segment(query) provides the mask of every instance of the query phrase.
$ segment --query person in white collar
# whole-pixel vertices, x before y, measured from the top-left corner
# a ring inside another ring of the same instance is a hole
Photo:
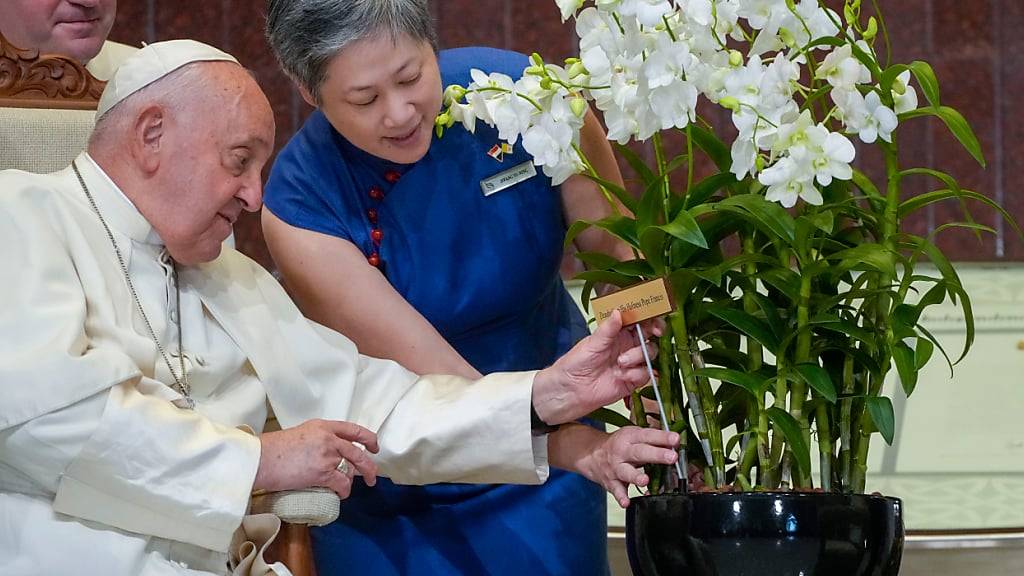
[[[116,0],[2,0],[0,4],[0,34],[15,46],[24,49],[37,49],[43,54],[59,54],[68,56],[85,65],[89,72],[98,79],[106,81],[111,77],[119,64],[138,49],[106,39],[114,23],[116,10]]]
[[[128,59],[105,89],[88,150],[63,171],[47,175],[0,171],[0,501],[0,574],[226,574],[227,548],[246,514],[250,491],[326,486],[345,498],[356,472],[372,484],[379,473],[404,484],[445,481],[540,483],[548,475],[544,440],[537,429],[573,420],[647,382],[642,356],[616,315],[552,366],[534,373],[493,374],[476,383],[452,376],[416,376],[395,363],[361,356],[347,338],[303,318],[278,283],[255,263],[221,244],[241,212],[260,208],[262,169],[273,149],[274,127],[271,107],[251,76],[230,55],[191,40],[154,43]],[[580,455],[597,461],[618,485],[647,482],[641,463],[674,463],[678,434],[633,428],[610,453]],[[284,430],[260,433],[271,409]]]

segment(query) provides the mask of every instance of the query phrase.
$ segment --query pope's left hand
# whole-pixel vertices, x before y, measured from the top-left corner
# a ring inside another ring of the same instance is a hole
[[[541,420],[552,425],[569,422],[585,416],[597,408],[613,403],[649,381],[643,353],[633,327],[623,329],[620,312],[615,311],[593,334],[584,339],[551,366],[539,372],[534,380],[533,393],[533,406]],[[657,353],[657,343],[645,342],[652,360]],[[656,324],[646,336],[659,336],[662,330]]]

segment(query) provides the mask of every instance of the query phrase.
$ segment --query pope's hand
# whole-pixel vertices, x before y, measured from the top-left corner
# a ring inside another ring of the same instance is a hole
[[[368,485],[373,486],[376,481],[377,467],[365,452],[378,453],[377,435],[369,430],[353,423],[328,420],[310,420],[298,426],[284,430],[265,433],[260,436],[261,454],[254,489],[277,491],[322,487],[330,489],[343,499],[350,495],[353,474],[360,474]],[[347,464],[338,468],[343,458]]]
[[[628,487],[631,484],[644,488],[649,482],[649,478],[642,468],[644,464],[673,464],[679,458],[676,452],[679,442],[679,435],[674,432],[667,432],[657,429],[632,426],[619,429],[603,438],[580,465],[586,477],[599,484],[612,494],[616,501],[625,509],[629,504]]]
[[[551,425],[565,423],[583,417],[595,409],[613,403],[649,381],[644,358],[636,334],[632,329],[623,330],[620,312],[614,311],[612,315],[602,323],[596,332],[584,339],[551,366],[539,372],[534,380],[533,393],[533,405],[540,419]],[[652,358],[657,354],[657,346],[649,341],[646,345]],[[651,335],[658,336],[661,332],[660,327],[654,325]]]

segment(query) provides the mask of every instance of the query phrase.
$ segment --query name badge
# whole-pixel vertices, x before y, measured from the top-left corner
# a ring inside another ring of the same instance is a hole
[[[523,163],[501,172],[493,176],[480,181],[480,186],[482,191],[485,196],[489,196],[536,176],[537,172],[532,161],[527,161]]]

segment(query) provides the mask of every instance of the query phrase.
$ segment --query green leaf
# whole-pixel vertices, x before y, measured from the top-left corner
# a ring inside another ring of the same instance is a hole
[[[866,407],[874,424],[885,440],[887,444],[891,445],[894,439],[895,425],[895,418],[893,406],[891,401],[888,397],[882,396],[873,396],[866,399]]]
[[[764,348],[773,353],[777,353],[780,343],[766,323],[743,311],[730,308],[713,307],[708,310],[709,313],[721,319],[734,327],[744,334],[758,341]]]
[[[917,369],[920,370],[925,367],[933,355],[935,347],[932,342],[924,338],[918,338],[916,342],[915,351],[915,364]]]
[[[890,349],[894,362],[896,365],[901,384],[908,398],[910,397],[916,387],[918,372],[916,364],[914,351],[902,341],[897,341]]]
[[[776,263],[772,259],[761,254],[740,254],[712,266],[701,268],[691,268],[692,271],[700,277],[715,285],[720,287],[722,276],[731,271],[738,270],[744,265],[750,263],[760,263],[772,265]]]
[[[591,413],[586,417],[610,425],[618,427],[626,427],[631,426],[634,424],[625,416],[608,408],[599,408]]]
[[[602,252],[589,251],[587,252],[576,252],[575,257],[583,263],[589,269],[609,269],[620,262],[617,259]]]
[[[585,230],[591,227],[593,223],[582,220],[578,220],[571,225],[567,231],[563,245],[563,249],[569,248],[572,244],[576,236]]]
[[[876,345],[877,340],[871,331],[857,325],[853,322],[849,320],[841,318],[833,314],[829,314],[823,313],[810,321],[811,325],[833,332],[840,333],[855,339],[870,346]]]
[[[636,216],[637,225],[641,235],[643,230],[648,227],[664,221],[664,182],[660,179],[650,183],[646,188],[637,207]]]
[[[727,455],[731,454],[732,451],[737,445],[745,436],[752,435],[756,435],[757,431],[748,429],[740,433],[735,434],[730,438],[726,444],[725,449],[725,454]]]
[[[636,278],[614,272],[601,270],[591,270],[582,272],[576,275],[574,279],[610,284],[620,287],[626,287],[636,283]]]
[[[771,421],[783,434],[795,459],[796,464],[803,475],[810,475],[810,455],[808,446],[804,439],[799,423],[790,414],[778,407],[772,407],[766,410],[766,414]]]
[[[671,223],[658,227],[667,233],[686,242],[690,243],[701,248],[708,249],[708,244],[697,222],[691,214],[685,210],[680,210]]]
[[[636,213],[636,199],[626,189],[621,186],[592,174],[583,173],[583,175],[614,196],[620,202],[632,213]]]
[[[795,240],[795,222],[788,212],[777,203],[769,201],[762,196],[755,194],[740,194],[722,200],[715,205],[715,209],[737,214],[750,220],[761,229],[771,236],[779,239],[789,245],[793,244]]]
[[[757,399],[761,396],[768,383],[767,381],[753,374],[735,370],[723,368],[701,368],[694,371],[695,376],[709,378],[736,385],[747,391]]]
[[[774,335],[779,338],[783,337],[786,330],[786,326],[779,314],[777,305],[766,296],[757,292],[749,292],[749,294],[758,306],[761,311],[765,316],[766,320]]]
[[[631,246],[639,249],[639,241],[637,236],[636,223],[633,219],[622,216],[611,216],[597,221],[586,221],[580,220],[573,223],[567,231],[563,245],[566,249],[571,245],[577,235],[591,226],[600,228],[608,232],[614,236],[622,240]]]
[[[966,119],[956,110],[947,106],[931,106],[909,111],[900,115],[900,121],[908,119],[925,116],[934,116],[942,120],[953,135],[961,144],[982,167],[986,167],[986,162],[978,140]]]
[[[707,155],[722,173],[728,173],[731,168],[731,152],[724,142],[717,137],[714,133],[694,123],[690,123],[684,131],[692,138],[694,144],[707,154]]]
[[[863,269],[861,264],[883,273],[892,276],[896,276],[894,257],[894,253],[879,244],[863,244],[827,255],[827,260],[838,260],[842,262],[838,268],[840,270],[848,270],[852,268]]]
[[[971,301],[967,293],[960,284],[948,286],[950,293],[959,296],[960,300],[959,306],[964,314],[965,326],[965,342],[961,354],[956,361],[957,364],[964,359],[973,345],[975,337],[975,323]]]
[[[649,186],[652,182],[656,182],[660,181],[659,176],[652,171],[647,165],[645,161],[641,158],[631,149],[627,145],[616,144],[617,150],[642,180],[645,187]]]
[[[712,175],[704,179],[697,183],[690,189],[685,198],[684,208],[692,208],[704,203],[717,192],[722,189],[737,183],[734,175],[730,173],[726,172]]]
[[[952,229],[967,229],[975,232],[975,236],[979,238],[980,242],[980,233],[985,232],[996,236],[999,233],[993,228],[980,224],[965,222],[948,222],[937,227],[930,233],[930,237],[934,237],[945,230]]]
[[[618,262],[607,268],[613,271],[630,276],[643,277],[648,277],[655,276],[653,269],[646,260],[640,259],[622,262]]]
[[[640,250],[643,255],[654,271],[656,275],[662,275],[665,271],[664,256],[666,235],[663,229],[659,226],[650,226],[644,229],[640,237]]]
[[[875,185],[866,174],[859,170],[853,169],[852,181],[860,190],[864,192],[873,203],[877,203],[881,206],[884,206],[885,200]]]
[[[680,154],[675,157],[670,161],[667,164],[665,168],[665,175],[673,172],[683,166],[688,166],[688,156],[685,154]]]
[[[590,313],[590,300],[594,292],[594,289],[597,282],[593,280],[587,280],[584,284],[581,294],[581,301],[584,311]],[[595,322],[592,318],[589,322]]]
[[[762,281],[778,290],[792,302],[797,302],[799,298],[800,282],[800,278],[798,274],[792,270],[785,268],[778,267],[773,269],[766,270],[759,272],[759,276]]]
[[[981,203],[999,212],[1006,222],[1010,224],[1020,238],[1024,239],[1024,232],[1011,214],[997,202],[979,193],[970,190],[956,188],[952,189],[942,189],[922,194],[906,200],[899,205],[899,215],[901,219],[913,212],[928,205],[948,199],[954,199],[963,200],[970,199]]]
[[[924,253],[940,272],[944,281],[944,287],[954,303],[960,298],[960,306],[963,312],[965,321],[965,340],[964,347],[959,357],[953,364],[959,363],[966,355],[972,346],[975,338],[975,325],[972,306],[969,296],[963,288],[962,283],[956,271],[943,252],[929,240],[904,233],[901,238],[907,239],[916,249]],[[935,344],[940,344],[933,338],[928,338]],[[923,329],[919,326],[919,330]]]
[[[939,350],[945,361],[949,370],[949,375],[951,379],[953,375],[953,366],[955,365],[944,348],[934,335],[922,326],[918,326],[918,331],[925,336],[925,337],[933,346]]]
[[[934,107],[940,106],[939,83],[932,67],[926,62],[917,60],[911,63],[909,68],[921,87],[923,93],[930,104]]]
[[[808,362],[800,363],[795,366],[797,374],[810,386],[831,404],[836,403],[836,391],[833,383],[827,371],[819,365]]]

